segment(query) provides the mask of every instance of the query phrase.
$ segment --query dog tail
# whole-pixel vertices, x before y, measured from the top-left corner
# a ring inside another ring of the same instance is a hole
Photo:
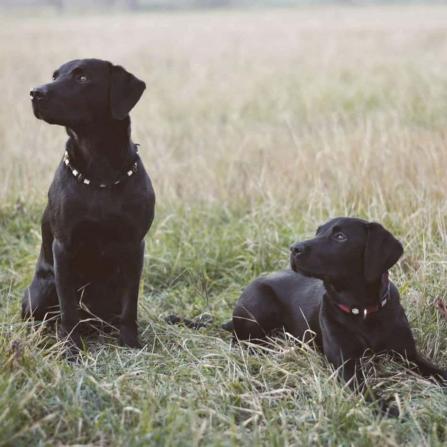
[[[170,315],[164,319],[168,324],[173,325],[181,325],[191,329],[195,329],[195,330],[208,327],[213,321],[212,315],[205,314],[193,320],[192,320],[175,315]],[[221,328],[227,331],[232,332],[234,331],[234,325],[232,320],[231,320],[221,325]]]
[[[188,319],[174,315],[170,315],[164,319],[168,324],[175,325],[182,325],[191,329],[195,329],[196,330],[202,328],[208,327],[213,321],[212,315],[205,314],[193,320]]]
[[[234,327],[233,320],[230,320],[222,325],[221,328],[230,332],[232,332],[234,331]]]

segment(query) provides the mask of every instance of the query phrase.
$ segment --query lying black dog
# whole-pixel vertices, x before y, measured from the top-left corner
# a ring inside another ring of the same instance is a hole
[[[279,272],[265,277],[258,278],[247,287],[236,304],[232,321],[224,325],[225,329],[233,330],[239,340],[261,340],[276,330],[283,329],[297,338],[305,340],[313,333],[317,345],[336,368],[341,367],[344,379],[357,387],[362,385],[362,375],[358,364],[366,349],[376,353],[398,353],[416,364],[423,376],[435,376],[439,379],[447,379],[447,372],[432,365],[417,353],[415,343],[404,311],[400,303],[398,290],[388,279],[388,271],[401,257],[403,250],[401,243],[379,224],[353,218],[336,218],[319,227],[315,238],[304,242],[294,244],[291,248],[291,266],[293,270]]]
[[[61,314],[60,336],[67,337],[73,350],[77,351],[81,345],[80,332],[80,317],[92,317],[113,325],[119,325],[121,343],[126,346],[139,347],[137,331],[137,306],[140,276],[143,264],[144,238],[153,221],[155,197],[151,182],[137,153],[137,145],[131,141],[129,112],[139,100],[145,88],[145,83],[119,66],[97,59],[69,61],[54,72],[52,82],[31,90],[32,104],[35,116],[51,124],[64,125],[69,136],[64,156],[57,169],[48,194],[48,203],[42,218],[42,245],[33,281],[23,296],[22,318],[46,319],[48,313],[59,310]]]

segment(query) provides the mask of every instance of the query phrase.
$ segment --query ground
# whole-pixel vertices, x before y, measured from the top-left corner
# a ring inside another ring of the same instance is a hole
[[[312,348],[288,337],[256,355],[233,343],[229,334],[220,329],[245,285],[259,274],[287,267],[289,244],[312,235],[319,224],[336,215],[358,216],[383,223],[404,243],[405,256],[390,273],[399,290],[421,352],[447,368],[446,325],[432,304],[446,295],[447,187],[447,51],[446,6],[388,7],[384,6],[168,13],[130,15],[2,17],[0,31],[1,85],[0,128],[0,446],[89,444],[100,445],[444,445],[447,441],[447,395],[439,387],[386,358],[364,360],[370,386],[400,407],[402,415],[399,419],[382,418],[375,405],[344,388],[327,362]],[[157,217],[148,237],[139,311],[140,332],[145,348],[137,351],[118,347],[114,336],[90,341],[78,364],[68,364],[53,334],[20,322],[20,296],[31,279],[40,244],[39,220],[52,174],[63,153],[65,130],[35,120],[28,99],[29,87],[48,82],[55,67],[75,57],[98,57],[118,62],[147,82],[148,89],[133,113],[133,134],[157,191]],[[208,312],[215,320],[209,328],[198,331],[166,325],[163,318],[172,312],[193,318]]]

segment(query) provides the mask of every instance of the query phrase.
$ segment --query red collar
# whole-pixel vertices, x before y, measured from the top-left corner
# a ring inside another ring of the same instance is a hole
[[[381,296],[378,304],[365,307],[366,308],[352,307],[345,304],[336,303],[337,306],[342,312],[356,316],[362,316],[365,320],[369,314],[378,312],[381,309],[386,305],[390,298],[390,282],[388,276],[388,272],[384,272],[382,276],[381,283],[382,284],[381,289],[383,292]]]

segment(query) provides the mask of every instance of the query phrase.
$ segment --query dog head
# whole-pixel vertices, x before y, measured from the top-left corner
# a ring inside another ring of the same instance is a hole
[[[351,278],[355,276],[362,276],[367,284],[380,280],[381,276],[396,263],[403,253],[402,244],[388,231],[380,224],[373,222],[368,222],[361,219],[340,217],[333,219],[318,228],[315,238],[302,242],[298,242],[291,246],[291,266],[293,270],[308,276],[318,278],[333,283]]]
[[[141,96],[146,87],[144,82],[140,80],[120,66],[114,65],[106,61],[95,59],[82,59],[68,62],[64,64],[53,73],[53,81],[35,88],[30,91],[33,109],[35,116],[51,124],[63,125],[70,128],[95,123],[106,120],[122,120],[126,118]]]

